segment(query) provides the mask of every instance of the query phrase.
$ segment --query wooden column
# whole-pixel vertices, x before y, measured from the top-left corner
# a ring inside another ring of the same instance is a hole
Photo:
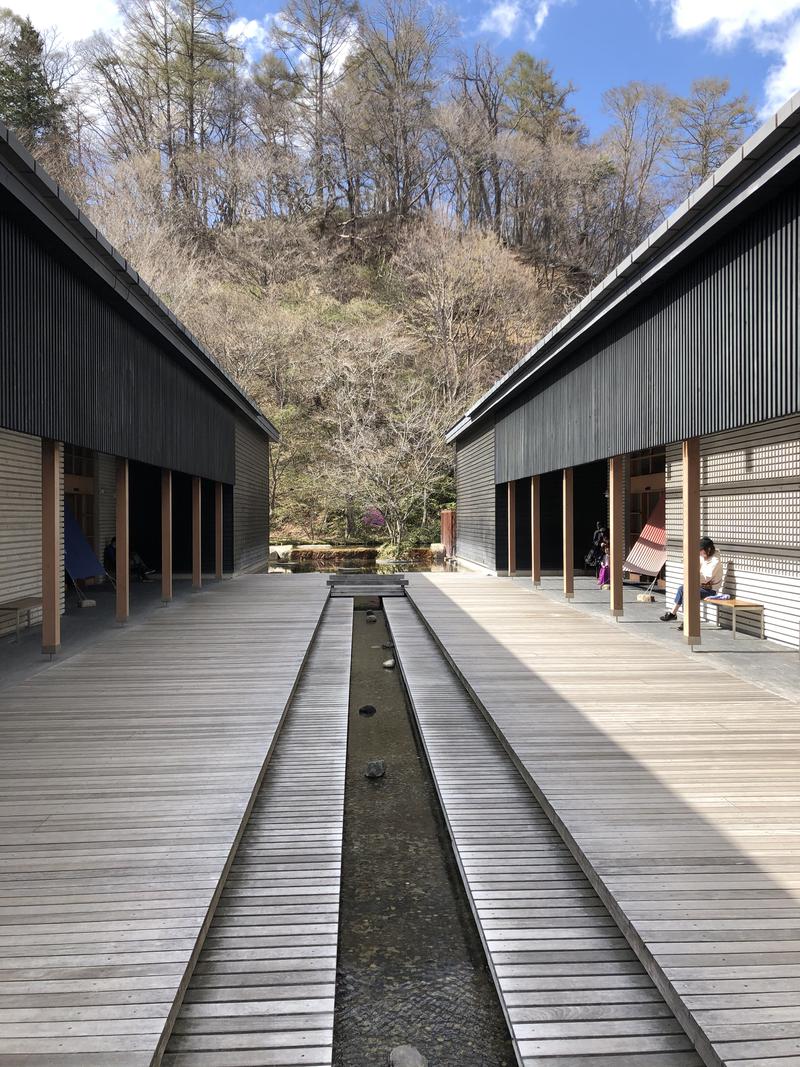
[[[621,616],[624,612],[623,589],[624,535],[624,481],[623,456],[611,457],[609,464],[609,504],[610,526],[609,532],[610,542],[610,610],[612,615]]]
[[[172,516],[172,475],[170,470],[162,468],[161,481],[161,598],[165,604],[173,599],[173,552],[172,543],[173,539]]]
[[[117,457],[116,464],[116,599],[116,621],[123,625],[129,617],[130,551],[129,526],[129,467],[127,458]]]
[[[534,586],[539,586],[541,582],[541,486],[539,474],[531,477],[531,548],[532,570],[532,581]]]
[[[574,595],[574,565],[573,472],[573,468],[564,468],[563,473],[562,511],[563,519],[563,533],[562,537],[563,551],[563,585],[565,599],[572,599]]]
[[[699,438],[691,438],[682,442],[683,571],[684,575],[683,631],[686,642],[691,645],[700,643],[700,585],[699,562],[700,518],[700,471]]]
[[[193,476],[192,481],[192,585],[194,589],[200,589],[202,585],[202,551],[201,528],[202,524],[201,503],[201,479]]]
[[[62,572],[60,546],[60,534],[62,514],[60,495],[60,453],[58,441],[42,438],[42,455],[41,485],[42,497],[42,653],[53,655],[59,651],[61,642],[60,615],[60,576]]]
[[[218,482],[215,485],[215,576],[217,580],[221,581],[223,577],[223,488],[222,483]]]
[[[508,574],[512,575],[516,573],[516,485],[515,481],[508,481],[507,486],[507,544],[508,566]]]

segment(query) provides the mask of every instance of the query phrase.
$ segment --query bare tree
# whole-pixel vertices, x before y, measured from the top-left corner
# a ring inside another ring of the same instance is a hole
[[[746,93],[731,98],[729,79],[707,78],[693,81],[689,97],[676,99],[674,103],[675,127],[672,168],[675,174],[679,198],[685,196],[709,177],[753,130],[755,115]]]
[[[296,100],[298,106],[307,119],[306,125],[310,143],[314,201],[319,211],[324,207],[326,180],[324,136],[329,93],[341,78],[346,57],[354,39],[358,9],[355,0],[290,0],[273,26],[273,41],[282,55],[299,89]]]
[[[672,128],[673,107],[669,94],[663,87],[640,82],[630,82],[623,86],[610,89],[603,96],[605,109],[612,119],[612,124],[602,141],[601,147],[610,164],[607,218],[608,222],[602,268],[606,272],[640,243],[660,220],[669,200],[670,192],[664,180],[664,170],[673,135]]]
[[[445,148],[436,136],[433,118],[433,101],[438,83],[441,50],[451,34],[451,25],[440,9],[430,8],[420,0],[383,0],[365,16],[360,45],[359,84],[364,95],[375,156],[375,209],[401,219],[407,218],[416,207],[432,205],[441,176]]]

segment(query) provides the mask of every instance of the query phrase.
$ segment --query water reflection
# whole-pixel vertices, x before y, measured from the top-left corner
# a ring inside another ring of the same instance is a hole
[[[428,560],[413,560],[382,561],[373,559],[355,560],[348,556],[327,555],[323,558],[295,561],[276,561],[269,564],[268,573],[317,573],[390,574],[416,572],[437,572],[454,571],[458,569],[455,561],[435,562]]]

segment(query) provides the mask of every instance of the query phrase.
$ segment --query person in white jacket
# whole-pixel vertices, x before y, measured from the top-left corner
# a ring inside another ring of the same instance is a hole
[[[723,580],[723,566],[713,541],[706,536],[700,539],[700,600],[718,595],[721,591]],[[673,607],[660,617],[661,621],[667,622],[676,620],[678,611],[683,604],[684,592],[684,587],[681,583],[676,592]]]

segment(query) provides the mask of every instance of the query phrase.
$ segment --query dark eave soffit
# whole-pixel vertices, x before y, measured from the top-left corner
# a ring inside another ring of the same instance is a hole
[[[206,348],[192,335],[140,277],[133,267],[104,237],[64,191],[32,157],[8,128],[0,121],[0,184],[77,257],[145,322],[161,336],[176,353],[274,442],[280,438],[277,430],[247,395],[219,365]]]

